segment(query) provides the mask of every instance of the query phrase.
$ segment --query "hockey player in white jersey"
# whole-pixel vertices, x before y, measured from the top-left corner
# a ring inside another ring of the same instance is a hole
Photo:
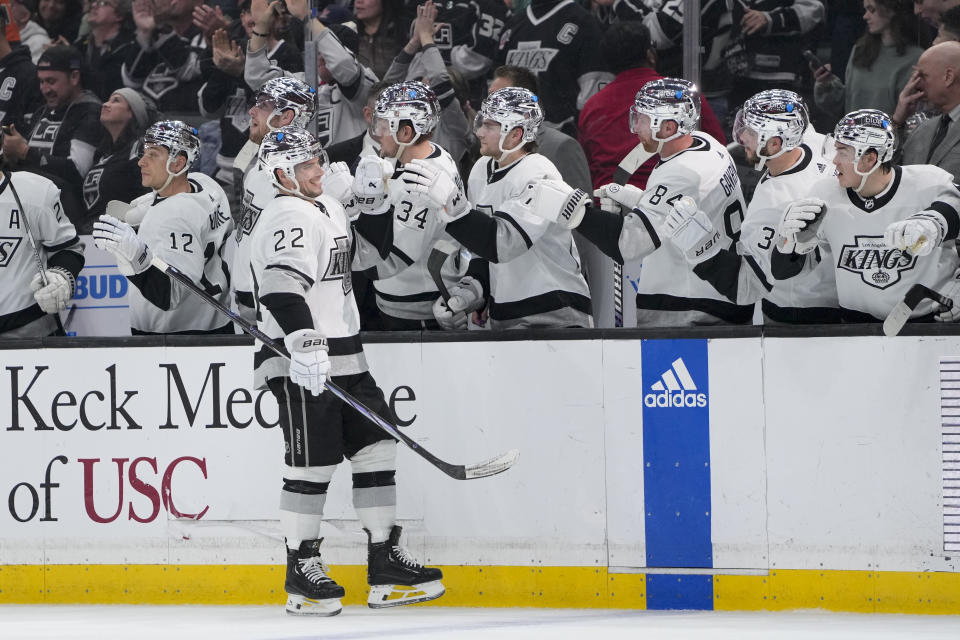
[[[453,328],[451,312],[442,308],[438,286],[427,269],[427,258],[435,242],[446,235],[437,205],[417,191],[415,186],[416,172],[440,173],[456,183],[461,184],[456,163],[448,152],[430,140],[440,119],[440,104],[433,90],[419,81],[396,83],[383,90],[375,105],[371,129],[381,142],[382,160],[375,157],[362,157],[356,172],[358,177],[368,171],[387,170],[393,165],[392,174],[386,184],[385,201],[375,210],[364,206],[365,212],[375,216],[392,207],[392,237],[386,238],[367,232],[370,215],[361,217],[356,225],[363,238],[385,250],[374,262],[362,259],[363,271],[372,267],[377,304],[385,327],[391,330],[408,330]],[[469,259],[457,252],[445,262],[440,274],[446,287],[463,286],[481,290],[483,285],[471,276],[466,275]],[[461,315],[473,311],[484,297],[478,294],[474,308],[458,310]],[[435,319],[435,304],[439,310]],[[370,254],[361,248],[362,255]]]
[[[770,264],[778,227],[786,205],[809,194],[811,185],[832,176],[835,168],[831,162],[822,156],[822,142],[813,149],[808,141],[818,138],[811,135],[807,109],[801,98],[794,92],[774,89],[761,92],[750,98],[737,113],[733,136],[744,148],[747,160],[762,174],[747,210],[738,245],[722,250],[694,266],[694,273],[708,281],[729,299],[739,304],[748,304],[762,298],[762,310],[765,323],[833,323],[841,321],[830,249],[826,246],[820,246],[821,263],[803,275],[777,282],[771,274]],[[703,235],[713,234],[713,228],[700,228]]]
[[[649,176],[646,190],[614,184],[604,185],[594,193],[600,197],[601,208],[594,207],[582,191],[548,180],[531,186],[532,201],[539,204],[535,210],[568,228],[577,228],[583,236],[616,261],[644,259],[636,286],[637,326],[680,326],[726,323],[750,323],[754,306],[733,303],[693,272],[687,260],[689,255],[695,262],[737,242],[746,209],[735,166],[725,147],[707,134],[695,130],[700,118],[700,96],[695,85],[683,79],[664,78],[647,82],[637,94],[630,112],[630,128],[649,153],[658,153],[661,159]],[[661,241],[671,231],[664,226],[676,202],[685,197],[691,197],[718,230],[701,244],[678,247],[676,243]]]
[[[214,309],[172,282],[167,275],[149,263],[154,254],[181,270],[221,302],[226,302],[229,289],[228,271],[224,267],[217,242],[222,242],[224,228],[229,232],[230,218],[221,208],[227,197],[213,180],[201,182],[188,178],[187,171],[200,152],[197,130],[180,121],[162,121],[152,125],[144,135],[142,156],[139,162],[143,185],[153,190],[130,204],[136,209],[149,204],[136,232],[129,223],[110,215],[103,215],[94,225],[93,237],[96,245],[114,255],[119,270],[134,286],[129,289],[131,331],[134,335],[234,333],[231,322],[225,324]]]
[[[255,322],[255,310],[249,266],[249,238],[261,212],[277,194],[269,176],[257,162],[257,152],[261,142],[267,133],[289,125],[305,128],[313,117],[316,109],[316,90],[296,78],[282,76],[268,80],[257,93],[254,104],[249,110],[250,120],[249,139],[242,149],[237,159],[242,166],[243,176],[235,181],[242,186],[242,208],[236,230],[230,264],[233,296],[238,313],[250,323]]]
[[[957,281],[958,258],[956,240],[960,227],[960,193],[950,174],[932,165],[895,166],[891,162],[897,140],[889,116],[881,111],[867,109],[850,112],[839,121],[826,148],[835,152],[832,160],[838,174],[809,186],[810,197],[795,201],[786,208],[781,221],[771,266],[774,277],[782,281],[816,268],[819,247],[828,246],[832,253],[839,301],[845,320],[860,322],[882,321],[914,284],[923,284],[960,302],[960,286]],[[925,299],[912,313],[912,321],[956,321],[956,312],[941,312],[937,304]]]
[[[339,202],[323,193],[322,181],[327,159],[318,142],[306,130],[290,127],[266,135],[258,154],[279,193],[265,209],[251,236],[251,268],[258,310],[258,329],[283,343],[290,355],[289,362],[260,344],[255,354],[256,385],[269,387],[279,401],[280,424],[286,446],[280,504],[282,529],[287,545],[286,610],[295,615],[334,615],[340,612],[344,589],[327,576],[319,551],[319,535],[327,489],[337,465],[346,457],[351,462],[354,506],[368,537],[368,605],[375,609],[435,599],[444,593],[441,570],[419,566],[399,544],[400,527],[396,525],[395,441],[332,394],[322,393],[328,377],[385,419],[394,419],[382,393],[368,370],[360,336],[359,316],[351,288],[352,235],[347,215]]]
[[[75,292],[76,278],[84,264],[84,246],[62,208],[59,189],[47,178],[24,171],[13,172],[5,171],[0,176],[0,338],[30,338],[62,334],[54,316],[64,309]],[[35,255],[34,243],[43,265],[43,278]]]
[[[482,156],[473,167],[468,182],[468,199],[454,182],[421,166],[410,171],[418,173],[417,188],[437,204],[448,233],[471,252],[489,260],[489,317],[492,329],[544,327],[592,327],[591,299],[571,232],[531,212],[525,202],[528,183],[540,180],[560,180],[560,174],[551,162],[536,152],[536,136],[544,118],[538,97],[527,89],[508,87],[491,93],[483,102],[476,118],[475,127]],[[460,300],[475,300],[477,292],[464,287],[450,293]]]

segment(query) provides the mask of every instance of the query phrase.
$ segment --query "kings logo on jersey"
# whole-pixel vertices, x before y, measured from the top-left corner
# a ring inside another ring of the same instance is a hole
[[[837,265],[839,269],[859,274],[865,284],[880,289],[885,289],[900,281],[902,272],[915,268],[917,257],[899,249],[886,246],[882,236],[864,236],[856,235],[853,244],[844,245],[839,255]]]
[[[506,58],[507,64],[526,68],[535,73],[545,72],[548,68],[552,60],[557,54],[559,50],[555,48],[549,48],[541,47],[541,41],[521,41],[517,43],[517,49],[508,52]]]
[[[8,266],[23,239],[22,237],[0,237],[0,268]]]
[[[321,280],[326,281],[341,279],[344,295],[348,294],[352,291],[351,260],[349,239],[345,236],[335,238],[336,247],[330,249],[329,263]]]

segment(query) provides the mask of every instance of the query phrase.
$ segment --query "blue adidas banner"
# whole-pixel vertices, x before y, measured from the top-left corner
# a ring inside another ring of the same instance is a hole
[[[712,568],[708,352],[707,340],[698,340],[644,340],[642,347],[644,486],[646,556],[648,568]],[[690,576],[685,581],[650,575],[648,581],[648,608],[711,608],[712,589],[704,589],[703,581]],[[687,591],[696,584],[693,594]]]

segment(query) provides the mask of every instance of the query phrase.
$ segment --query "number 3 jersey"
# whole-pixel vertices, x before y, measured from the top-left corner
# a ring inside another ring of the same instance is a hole
[[[250,266],[260,330],[282,345],[285,333],[278,321],[264,303],[263,299],[280,301],[302,298],[309,308],[314,329],[327,338],[332,377],[366,372],[367,366],[360,338],[359,314],[352,291],[351,271],[352,251],[352,232],[342,205],[328,196],[321,195],[315,202],[292,196],[277,196],[264,210],[250,237]],[[270,379],[288,375],[289,364],[264,345],[258,343],[255,353],[255,383],[261,388]]]
[[[960,192],[949,173],[932,165],[894,166],[893,176],[886,190],[871,198],[862,198],[854,190],[840,187],[835,178],[829,178],[811,186],[809,193],[823,199],[827,208],[817,232],[818,240],[830,247],[840,307],[868,315],[878,320],[883,320],[913,285],[919,283],[941,292],[953,278],[959,263],[956,240],[960,226]],[[884,233],[890,224],[907,218],[922,211],[927,218],[941,226],[945,240],[927,256],[918,256],[884,244]],[[773,274],[779,278],[814,268],[816,261],[813,252],[798,260],[794,253],[786,255],[776,250],[772,257]],[[938,304],[924,299],[914,311],[912,317],[925,316],[940,309]]]

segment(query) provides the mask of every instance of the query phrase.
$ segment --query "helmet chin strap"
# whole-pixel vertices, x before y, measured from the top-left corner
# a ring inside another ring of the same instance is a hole
[[[865,173],[860,172],[858,168],[859,158],[855,164],[854,162],[854,172],[861,177],[860,185],[853,190],[859,195],[864,187],[866,186],[866,183],[870,175],[880,166],[881,166],[879,162],[874,165],[870,170]]]
[[[677,132],[670,136],[665,138],[659,138],[656,132],[652,136],[654,140],[658,142],[657,149],[655,153],[660,156],[663,146],[668,142],[673,140],[685,134],[680,133],[679,126]],[[657,130],[659,133],[660,126],[658,126]],[[651,126],[651,132],[652,130],[652,124]]]
[[[501,133],[498,143],[498,148],[501,153],[497,160],[498,166],[502,167],[504,161],[507,156],[516,151],[521,145],[508,150],[503,147],[504,140],[510,132],[508,131],[505,133]]]
[[[391,131],[391,137],[398,146],[398,148],[393,158],[399,163],[401,158],[407,147],[412,145],[419,141],[420,137],[420,134],[415,134],[411,141],[406,143],[401,142],[397,137],[397,132]]]
[[[168,175],[168,177],[160,188],[154,191],[158,194],[165,190],[169,186],[175,176],[176,177],[182,175],[186,172],[189,167],[185,167],[180,171],[174,174],[171,170],[171,164],[172,160],[169,156],[166,163],[166,168]]]

